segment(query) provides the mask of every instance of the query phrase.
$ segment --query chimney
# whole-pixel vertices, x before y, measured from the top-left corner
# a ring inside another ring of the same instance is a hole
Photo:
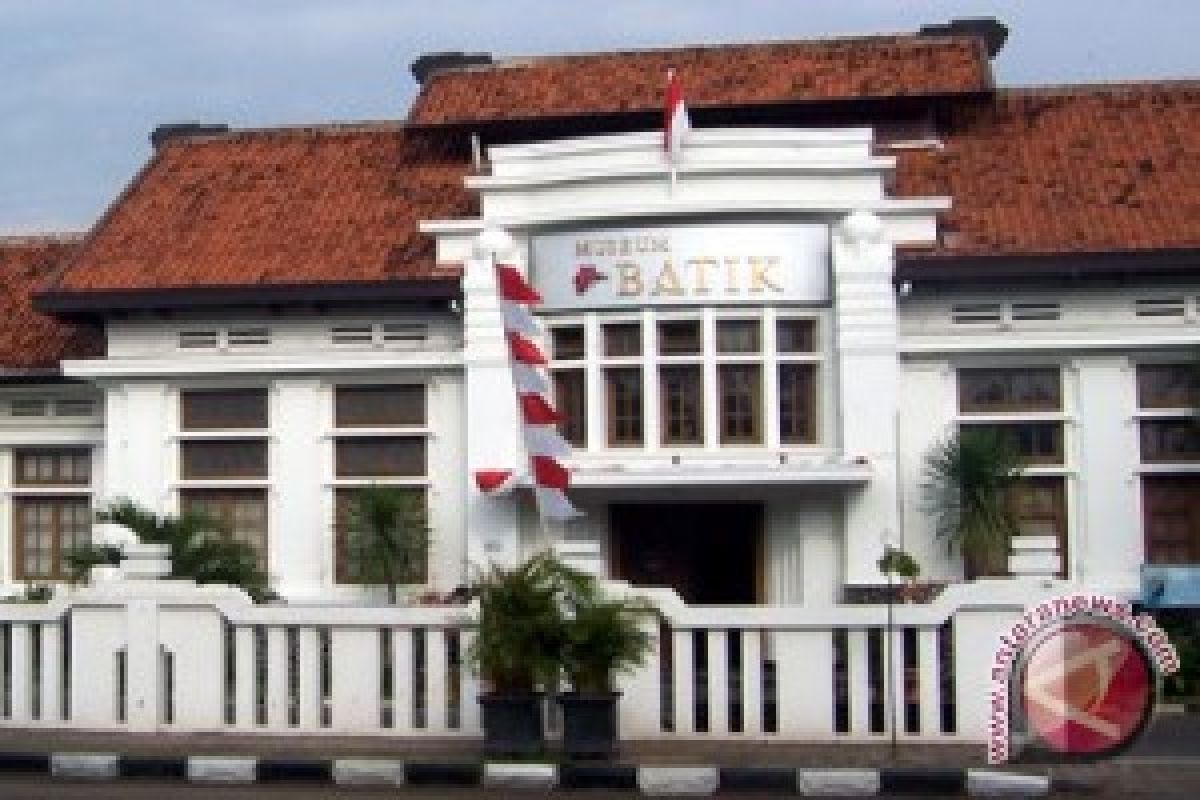
[[[929,37],[944,36],[974,36],[982,39],[986,45],[989,58],[993,58],[1001,51],[1008,37],[1008,27],[994,18],[986,17],[952,19],[949,23],[925,25],[920,28],[920,35]]]
[[[474,67],[490,66],[494,61],[492,54],[483,52],[467,53],[459,51],[443,51],[422,55],[412,62],[410,69],[413,76],[420,86],[424,86],[428,79],[438,72]]]
[[[226,124],[220,124],[193,122],[162,123],[152,131],[149,138],[152,146],[156,149],[169,140],[189,138],[196,136],[216,135],[228,133],[231,128]]]

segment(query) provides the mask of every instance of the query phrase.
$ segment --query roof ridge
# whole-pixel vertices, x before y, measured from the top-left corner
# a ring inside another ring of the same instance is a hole
[[[1200,89],[1200,78],[1149,78],[1145,79],[1129,79],[1094,81],[1077,83],[1062,83],[1032,84],[1015,86],[1009,85],[995,87],[997,94],[1014,94],[1035,95],[1039,94],[1096,93],[1119,91],[1133,91],[1160,88],[1189,88]]]
[[[569,52],[514,56],[498,59],[489,64],[474,64],[457,67],[436,73],[431,79],[445,74],[479,72],[497,69],[521,68],[549,61],[662,54],[718,51],[752,47],[803,46],[816,47],[865,44],[893,45],[898,44],[936,44],[974,42],[980,37],[968,34],[957,34],[933,36],[916,32],[897,32],[876,34],[852,34],[804,39],[787,38],[750,40],[731,42],[652,46],[637,48]]]
[[[18,247],[36,244],[55,243],[68,244],[82,242],[86,235],[85,231],[46,231],[38,232],[7,234],[0,234],[0,247]]]
[[[399,132],[410,127],[409,123],[399,120],[363,120],[335,121],[308,123],[288,123],[277,125],[265,125],[240,128],[230,127],[226,130],[183,135],[166,140],[162,146],[166,147],[181,144],[226,140],[249,136],[256,137],[318,135],[334,136],[339,134]]]

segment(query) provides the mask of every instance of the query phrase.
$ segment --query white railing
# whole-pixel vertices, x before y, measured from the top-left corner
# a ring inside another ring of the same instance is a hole
[[[0,726],[161,731],[229,731],[243,733],[327,733],[413,737],[479,737],[478,682],[465,664],[471,633],[464,607],[254,606],[234,590],[147,582],[81,590],[44,604],[0,604]],[[900,737],[984,739],[988,669],[997,632],[1032,598],[1028,587],[997,585],[982,594],[975,587],[954,588],[932,605],[896,606],[890,635],[886,608],[879,606],[721,608],[684,606],[672,595],[655,595],[665,621],[652,628],[657,642],[645,666],[622,678],[621,733],[625,739],[684,738],[750,738],[788,740],[868,739],[888,735],[893,722]]]

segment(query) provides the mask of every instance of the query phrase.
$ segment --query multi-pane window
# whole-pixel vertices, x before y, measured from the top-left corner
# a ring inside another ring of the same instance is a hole
[[[90,451],[76,448],[58,448],[54,449],[26,449],[16,450],[14,454],[14,470],[13,483],[17,486],[87,486],[90,481],[91,464]]]
[[[246,488],[189,488],[181,491],[181,507],[184,512],[202,514],[219,524],[220,529],[212,533],[227,535],[250,546],[257,554],[260,566],[265,568],[268,548],[268,525],[267,492],[265,488]]]
[[[335,519],[335,578],[338,583],[347,584],[359,584],[367,581],[358,560],[350,556],[349,549],[351,544],[349,532],[353,523],[354,505],[356,501],[356,488],[337,488],[334,493]],[[423,487],[396,487],[395,491],[406,494],[411,498],[413,519],[410,521],[415,525],[424,525],[427,518],[427,496]],[[423,583],[427,578],[427,552],[426,557],[410,574],[404,576],[404,583]]]
[[[667,446],[702,445],[704,440],[704,413],[703,346],[702,324],[700,319],[663,319],[656,323],[656,342],[659,359],[658,380],[660,442]]]
[[[185,440],[181,441],[181,477],[186,480],[209,480],[266,478],[268,473],[267,454],[267,444],[265,440]]]
[[[994,432],[1006,437],[1012,447],[1021,457],[1027,465],[1060,465],[1064,463],[1063,437],[1063,425],[1058,422],[1015,422],[998,424],[982,423],[966,423],[962,425],[963,430]]]
[[[644,445],[644,385],[643,370],[640,363],[643,353],[642,324],[637,321],[608,323],[601,326],[601,347],[605,363],[603,370],[605,397],[607,444],[612,447],[636,447]]]
[[[358,427],[424,426],[426,417],[424,385],[384,385],[371,386],[340,387],[335,394],[335,421],[338,428]]]
[[[426,386],[422,384],[387,384],[383,385],[345,385],[334,388],[334,409],[333,470],[336,483],[334,491],[334,568],[336,579],[342,583],[358,583],[364,580],[358,565],[348,554],[347,521],[356,488],[373,484],[395,485],[395,490],[411,494],[423,513],[427,503],[428,444],[425,432],[428,415]],[[412,576],[412,582],[424,581],[424,570],[421,574]]]
[[[62,580],[68,577],[64,556],[70,549],[90,542],[92,519],[90,496],[87,492],[91,476],[90,451],[78,448],[16,449],[13,460],[13,580]],[[39,494],[21,494],[22,489],[37,489]]]
[[[261,388],[183,390],[180,396],[180,432],[179,451],[180,479],[185,482],[179,493],[181,510],[203,513],[221,525],[219,532],[254,547],[261,565],[265,567],[268,549],[268,499],[265,483],[269,476],[269,446],[266,434],[269,422],[267,390]]]
[[[756,319],[717,319],[716,324],[716,351],[720,360],[717,366],[717,386],[719,437],[720,444],[761,444],[763,440],[762,395],[762,367],[760,362],[762,344],[761,321]],[[753,363],[747,363],[746,357],[756,358]],[[732,355],[736,360],[723,360]]]
[[[782,442],[792,444],[808,444],[816,441],[816,366],[812,364],[799,364],[785,363],[779,365],[779,414],[780,436]]]
[[[587,441],[586,426],[587,408],[586,371],[582,363],[585,356],[585,333],[582,325],[551,327],[551,357],[557,363],[552,372],[553,388],[556,408],[562,417],[558,431],[572,447],[585,447]]]
[[[1057,411],[1062,408],[1060,372],[1057,367],[1042,368],[1020,368],[964,369],[959,371],[959,406],[962,413],[995,413]]]
[[[556,408],[560,415],[559,432],[568,443],[574,447],[586,447],[586,374],[583,368],[574,369],[558,369],[553,372],[553,380]]]
[[[1169,565],[1200,564],[1200,475],[1147,475],[1142,477],[1142,494],[1146,558],[1146,563]]]
[[[427,474],[426,459],[426,443],[423,437],[371,436],[367,437],[339,438],[335,444],[335,475],[339,478],[421,477]]]
[[[658,352],[660,356],[677,356],[700,355],[702,351],[702,344],[701,321],[697,319],[685,320],[663,320],[658,323]]]
[[[770,310],[760,313],[722,309],[677,309],[646,311],[634,318],[624,315],[554,319],[549,324],[550,373],[556,407],[563,418],[558,431],[575,448],[667,448],[740,446],[805,447],[821,443],[822,369],[824,358],[820,336],[820,319],[812,313]],[[603,414],[589,414],[588,400],[603,404]],[[596,426],[590,433],[600,441],[589,441],[589,423]]]
[[[776,349],[778,353],[778,417],[780,440],[786,444],[813,444],[817,442],[818,366],[815,356],[817,349],[816,321],[812,319],[796,318],[783,318],[776,321]]]
[[[264,389],[236,389],[232,390],[187,390],[181,394],[181,430],[188,431],[251,429],[266,428],[268,423],[267,394]]]
[[[1061,576],[1065,576],[1068,542],[1065,468],[1067,464],[1064,429],[1061,375],[1058,367],[1027,367],[1023,368],[981,368],[963,369],[958,372],[959,425],[961,432],[990,431],[1006,437],[1023,461],[1026,472],[1010,492],[1008,503],[1016,518],[1020,535],[1051,536],[1057,538]]]
[[[608,442],[610,446],[617,447],[639,446],[643,444],[643,401],[642,368],[638,367],[616,367],[606,368],[604,372],[606,385],[608,418]]]
[[[1200,423],[1195,415],[1200,403],[1200,368],[1187,362],[1169,364],[1140,364],[1137,368],[1138,419],[1141,461],[1150,472],[1142,476],[1143,523],[1145,558],[1151,564],[1200,564],[1200,475],[1189,473],[1200,460]]]
[[[659,395],[662,408],[661,420],[662,442],[670,445],[701,444],[703,440],[703,407],[702,366],[689,364],[661,366],[659,371],[660,379]]]
[[[622,357],[640,357],[642,353],[641,326],[638,322],[607,324],[603,328],[604,355],[609,358]]]
[[[762,441],[761,386],[761,366],[757,364],[741,364],[726,363],[718,365],[720,420],[720,440],[722,444],[758,444]]]
[[[761,350],[760,323],[759,319],[723,319],[716,322],[717,341],[717,352],[723,354],[755,354]]]

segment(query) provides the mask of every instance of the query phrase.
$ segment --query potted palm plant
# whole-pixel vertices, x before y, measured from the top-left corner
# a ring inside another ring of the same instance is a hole
[[[568,611],[562,655],[564,669],[572,690],[559,696],[563,711],[563,747],[568,756],[580,758],[611,758],[616,752],[619,694],[613,684],[615,675],[642,665],[653,641],[644,628],[646,615],[653,610],[642,600],[607,597],[599,591],[595,580],[589,576],[584,581],[573,584],[568,599]]]
[[[470,589],[479,602],[475,636],[467,655],[484,683],[485,690],[480,696],[485,752],[490,755],[515,756],[537,755],[544,747],[543,701],[545,687],[556,686],[561,673],[561,656],[566,630],[563,586],[577,575],[548,554],[539,554],[514,567],[493,566],[475,581]]]
[[[933,515],[937,535],[946,540],[949,549],[961,551],[967,578],[1006,574],[1010,539],[1019,532],[1017,519],[1008,500],[1011,490],[1019,480],[1023,460],[1009,436],[994,428],[967,428],[935,445],[926,457],[926,510]]]

